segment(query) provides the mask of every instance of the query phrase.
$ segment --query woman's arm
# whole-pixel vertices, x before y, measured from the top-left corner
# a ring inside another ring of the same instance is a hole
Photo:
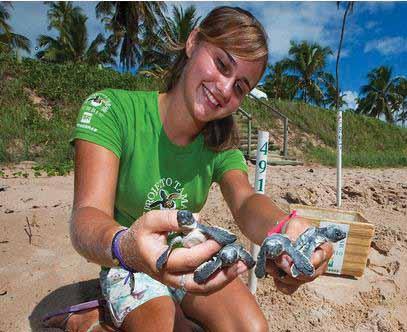
[[[222,192],[241,231],[253,242],[261,244],[270,229],[279,221],[284,218],[287,214],[283,211],[269,198],[265,195],[256,194],[250,184],[246,173],[238,170],[233,170],[226,172],[220,183]],[[333,253],[333,246],[329,243],[325,243],[312,254],[311,261],[315,268],[315,273],[312,277],[300,276],[297,278],[293,278],[290,271],[291,259],[288,255],[284,254],[274,261],[267,261],[266,271],[273,277],[276,287],[285,294],[291,294],[296,291],[301,284],[311,281],[323,274],[327,268],[328,262]],[[294,240],[311,225],[305,218],[297,217],[291,220],[287,225],[285,232],[290,239]],[[282,279],[280,270],[283,270],[286,274]]]
[[[256,194],[253,188],[249,183],[247,174],[239,170],[232,170],[225,173],[221,181],[220,185],[222,193],[227,203],[231,210],[233,216],[243,234],[253,242],[260,245],[266,236],[267,232],[279,221],[284,218],[287,214],[281,209],[266,195],[260,194]]]
[[[113,218],[115,196],[119,164],[119,160],[114,153],[98,145],[82,140],[75,140],[75,184],[73,209],[70,228],[71,232],[71,240],[75,249],[88,260],[104,266],[114,266],[111,251],[112,240],[114,235],[121,227]],[[187,291],[200,294],[208,294],[222,288],[246,270],[244,264],[237,263],[221,272],[204,284],[200,285],[193,281],[193,272],[200,264],[211,259],[213,255],[219,251],[220,246],[215,240],[210,240],[190,248],[180,248],[172,252],[165,267],[161,272],[156,269],[156,261],[168,246],[166,233],[172,231],[179,231],[177,220],[177,211],[171,210],[153,210],[144,214],[127,230],[120,240],[119,244],[121,255],[126,265],[137,271],[146,273],[162,283],[176,287],[184,286]],[[185,285],[182,281],[181,275],[185,275]]]
[[[74,197],[73,207],[70,226],[71,240],[74,247],[81,255],[90,261],[105,266],[113,266],[113,262],[111,254],[111,243],[114,235],[121,227],[113,218],[114,203],[119,165],[119,160],[114,153],[98,145],[82,140],[75,140],[75,164]]]

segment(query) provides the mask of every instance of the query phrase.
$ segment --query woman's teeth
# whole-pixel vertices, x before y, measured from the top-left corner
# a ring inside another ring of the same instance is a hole
[[[203,91],[204,89],[205,94],[207,97],[216,107],[220,105],[218,103],[217,101],[206,87],[203,86]]]

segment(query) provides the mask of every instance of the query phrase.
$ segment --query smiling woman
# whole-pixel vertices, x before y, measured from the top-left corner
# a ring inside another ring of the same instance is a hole
[[[187,77],[201,77],[201,73],[186,74],[187,70],[194,66],[188,62],[190,57],[188,43],[193,43],[206,48],[209,56],[204,63],[197,64],[207,71],[216,69],[218,73],[226,78],[231,78],[235,80],[228,83],[232,84],[239,105],[248,92],[255,87],[266,67],[268,58],[267,36],[262,26],[253,15],[243,9],[237,8],[221,7],[212,11],[201,23],[198,29],[194,30],[191,37],[185,45],[178,45],[179,55],[172,69],[168,74],[166,92],[172,90],[180,80],[182,72]],[[203,131],[206,145],[217,152],[237,145],[237,133],[230,113],[225,116],[219,116],[215,121],[207,122]],[[255,67],[251,83],[246,76],[236,78],[235,72],[239,67],[237,62]],[[222,102],[216,96],[216,92],[203,84],[207,92],[216,99],[218,108]]]
[[[185,315],[211,331],[268,331],[267,322],[254,297],[238,276],[249,268],[241,260],[211,273],[210,278],[201,284],[194,280],[194,272],[202,264],[211,260],[225,244],[202,236],[200,245],[171,251],[172,243],[167,243],[167,233],[184,230],[175,210],[201,211],[213,182],[218,183],[236,223],[244,235],[257,244],[262,243],[269,230],[287,215],[266,196],[256,194],[249,182],[247,172],[248,168],[241,152],[233,147],[234,133],[233,113],[237,111],[244,98],[260,79],[266,66],[268,51],[265,32],[259,22],[248,12],[238,8],[222,7],[213,10],[189,36],[169,77],[166,91],[162,93],[108,89],[92,94],[83,104],[70,142],[75,145],[75,176],[74,199],[71,223],[71,240],[76,250],[87,259],[102,266],[100,278],[104,306],[114,324],[109,327],[127,331],[156,331],[191,330],[193,325],[177,318],[180,307]],[[312,278],[292,278],[289,260],[279,262],[267,261],[266,272],[275,278],[276,287],[286,293],[292,293],[303,283],[312,280],[324,272],[333,249],[328,246],[312,259],[316,272]],[[84,306],[78,306],[47,317],[48,325],[60,327],[70,331],[89,331],[97,325],[97,310],[79,310]],[[295,218],[295,222],[287,223],[286,234],[294,239],[309,226],[306,220]],[[279,279],[279,269],[283,269],[287,274],[283,281]],[[224,234],[220,230],[204,234]],[[103,324],[96,328],[108,330]]]

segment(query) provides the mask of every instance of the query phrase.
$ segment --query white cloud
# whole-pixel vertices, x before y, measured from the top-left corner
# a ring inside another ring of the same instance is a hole
[[[376,28],[374,27],[378,26],[378,22],[374,21],[367,21],[365,25],[366,28],[369,29]]]
[[[381,39],[368,41],[365,45],[364,50],[365,53],[373,51],[376,51],[384,55],[398,54],[399,53],[407,52],[407,38],[402,37],[398,36],[396,37],[385,37]]]
[[[342,107],[342,110],[351,109],[356,109],[358,105],[356,99],[358,97],[358,93],[354,91],[348,91],[345,91],[342,93],[344,101],[348,104],[346,106]]]
[[[204,17],[215,7],[225,5],[238,6],[251,12],[263,25],[269,37],[270,62],[274,62],[288,55],[291,40],[298,41],[305,40],[318,43],[324,46],[330,46],[335,53],[339,40],[340,27],[342,20],[343,10],[337,10],[336,2],[254,2],[248,1],[246,2],[174,2],[170,4],[186,7],[192,4],[197,8],[198,15]]]
[[[370,14],[372,14],[383,11],[390,11],[394,9],[396,5],[394,1],[375,1],[371,2],[365,1],[367,2],[357,2],[355,8],[357,10],[359,10],[367,12]]]
[[[340,55],[340,57],[341,59],[346,58],[350,56],[350,50],[348,49],[342,49]],[[334,53],[328,56],[328,60],[331,61],[336,61],[337,54],[336,50]]]
[[[324,46],[329,45],[333,49],[337,47],[338,34],[340,21],[340,11],[337,10],[334,3],[273,3],[271,4],[267,3],[267,5],[263,5],[261,9],[255,10],[255,14],[263,24],[269,36],[270,52],[271,58],[276,60],[287,55],[290,47],[290,40],[300,41],[305,40],[313,42],[317,42]]]

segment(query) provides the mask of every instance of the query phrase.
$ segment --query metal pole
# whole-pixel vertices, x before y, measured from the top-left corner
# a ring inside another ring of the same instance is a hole
[[[338,208],[340,208],[342,199],[341,200],[342,178],[342,111],[338,108],[337,115],[337,195],[336,204]]]
[[[269,133],[266,131],[258,131],[258,138],[256,158],[255,181],[254,185],[256,193],[264,194],[265,192],[266,173],[267,167],[267,162],[269,139]],[[254,272],[254,268],[250,270],[248,284],[249,282],[249,288],[252,294],[255,294],[257,287],[257,279]],[[251,242],[251,249],[250,247],[251,254],[254,259],[257,259],[258,254],[259,250],[259,246]]]
[[[284,153],[284,157],[287,158],[288,158],[288,118],[285,118],[284,121],[284,147],[283,149]]]

